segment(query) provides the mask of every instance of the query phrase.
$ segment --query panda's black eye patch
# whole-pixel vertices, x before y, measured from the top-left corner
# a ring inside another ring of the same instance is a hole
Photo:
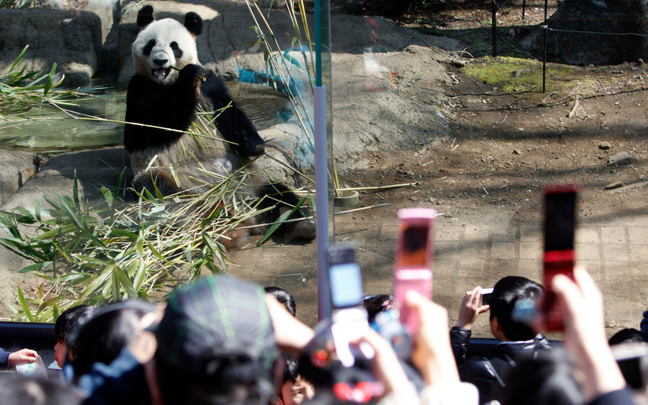
[[[175,58],[178,59],[182,57],[183,53],[183,52],[179,47],[176,41],[170,43],[170,45],[173,51]]]
[[[143,49],[143,53],[145,56],[149,56],[150,55],[152,50],[156,43],[157,42],[153,39],[149,40],[145,47]]]

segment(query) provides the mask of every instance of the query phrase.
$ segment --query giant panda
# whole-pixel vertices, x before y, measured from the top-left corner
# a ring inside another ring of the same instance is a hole
[[[197,13],[190,12],[185,15],[184,24],[170,18],[154,20],[152,6],[146,5],[138,12],[137,23],[140,30],[132,46],[132,55],[136,72],[128,84],[124,145],[130,156],[134,176],[133,183],[136,190],[148,189],[153,194],[155,187],[166,196],[178,193],[195,194],[205,193],[217,180],[219,175],[225,177],[245,166],[251,168],[256,164],[255,159],[265,152],[265,144],[250,120],[231,97],[222,79],[217,75],[201,66],[197,56],[196,37],[202,33],[203,21]],[[252,220],[262,224],[275,222],[282,213],[292,209],[300,199],[282,183],[271,183],[254,173],[250,184],[237,190],[240,198],[258,198],[256,209],[269,209]],[[281,225],[274,233],[287,239],[301,238],[312,239],[316,236],[313,221],[306,220]],[[248,231],[232,230],[220,241],[228,249],[239,248],[247,239]],[[214,137],[198,137],[186,132],[195,123],[209,128]],[[302,209],[292,215],[306,217],[308,212]],[[251,233],[263,233],[266,229],[252,227]],[[210,116],[208,120],[197,118],[207,112]],[[205,125],[205,121],[212,121],[214,125]]]

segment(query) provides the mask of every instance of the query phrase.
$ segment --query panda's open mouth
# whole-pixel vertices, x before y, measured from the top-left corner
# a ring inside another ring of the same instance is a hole
[[[158,68],[152,70],[153,77],[156,79],[162,80],[166,79],[170,72],[170,68]]]

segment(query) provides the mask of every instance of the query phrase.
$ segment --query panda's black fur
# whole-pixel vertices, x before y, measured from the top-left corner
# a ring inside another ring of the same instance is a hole
[[[154,20],[152,6],[143,6],[138,15],[137,24],[142,28],[133,45],[133,55],[136,71],[128,86],[126,120],[124,144],[130,155],[134,174],[134,186],[138,191],[145,188],[153,192],[153,183],[165,196],[180,192],[203,193],[214,179],[205,177],[205,171],[216,172],[226,176],[246,165],[254,164],[253,160],[265,152],[264,142],[249,119],[231,97],[222,79],[199,64],[194,38],[202,32],[202,19],[195,12],[186,13],[184,25],[172,19]],[[256,209],[274,207],[256,220],[267,224],[276,221],[280,215],[298,203],[299,198],[282,183],[270,183],[253,175],[254,183],[249,193],[262,198]],[[197,112],[202,111],[214,111],[214,122],[219,139],[207,141],[197,141],[193,135],[184,133],[196,120]],[[314,228],[311,221],[283,224],[275,233],[290,238],[314,238]],[[240,247],[247,238],[247,232],[234,231],[228,235],[231,239],[222,241],[228,249]],[[301,210],[295,216],[305,216],[307,211]],[[257,229],[258,234],[265,229]],[[172,66],[181,69],[177,72]]]

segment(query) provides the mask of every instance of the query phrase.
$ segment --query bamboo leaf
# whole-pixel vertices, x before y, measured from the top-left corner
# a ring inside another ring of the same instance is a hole
[[[29,45],[26,45],[23,49],[22,51],[16,59],[9,70],[9,73],[13,72],[14,70],[17,66],[23,59],[27,50],[29,47]]]
[[[38,308],[36,313],[37,315],[39,314],[46,309],[53,306],[63,298],[62,296],[58,296],[47,300],[41,303]]]
[[[300,200],[295,206],[292,210],[288,211],[281,215],[275,223],[271,226],[269,228],[266,232],[262,238],[257,244],[257,246],[260,246],[267,241],[270,237],[284,222],[288,218],[298,211],[301,206],[304,202],[307,196],[303,196]]]
[[[149,248],[154,255],[159,259],[163,261],[168,264],[172,264],[166,259],[149,243],[147,243],[148,248]]]
[[[314,196],[310,194],[308,196],[310,200],[313,211],[314,212],[316,212],[316,201],[315,196]]]
[[[60,316],[61,312],[59,305],[55,303],[53,306],[53,313],[52,317],[54,322],[56,322]]]
[[[18,314],[19,313],[18,309],[16,309],[7,299],[5,302],[10,311],[14,314]]]
[[[80,296],[81,299],[85,299],[89,294],[97,290],[106,280],[112,273],[112,268],[116,264],[110,264],[103,269],[99,276],[88,285],[82,292]]]
[[[73,194],[74,204],[78,210],[80,206],[79,202],[78,187],[78,182],[77,177],[76,170],[74,170],[73,181]]]
[[[18,271],[18,273],[25,273],[34,271],[38,271],[46,268],[52,265],[52,261],[47,261],[49,262],[42,262],[27,266]]]
[[[35,209],[34,207],[35,212],[35,216],[38,221],[41,221],[41,211],[40,204],[38,199],[36,199],[35,204]]]
[[[143,245],[143,240],[139,239],[137,242],[137,248],[139,255],[139,267],[135,275],[134,280],[134,289],[139,292],[145,280],[146,276],[146,262],[144,258]]]
[[[53,62],[53,65],[46,82],[44,90],[43,95],[46,96],[51,88],[52,88],[54,75],[55,75],[56,71],[57,64]],[[75,185],[76,183],[76,171],[75,173]]]
[[[34,240],[48,240],[58,236],[62,236],[75,231],[79,228],[76,224],[68,224],[61,227],[43,233],[37,236]]]
[[[77,214],[72,208],[68,201],[67,202],[68,198],[65,196],[61,196],[62,207],[63,209],[68,215],[67,215],[78,228],[80,230],[84,230],[85,226],[80,219]]]
[[[125,271],[118,266],[114,266],[113,271],[117,278],[121,284],[125,289],[127,294],[130,299],[134,299],[138,297],[136,292],[131,281]]]
[[[30,322],[34,322],[36,321],[28,306],[20,286],[17,287],[18,291],[18,297],[23,311],[25,315]]]
[[[107,266],[109,263],[103,260],[88,256],[81,255],[77,255],[76,257],[84,262],[96,265],[103,267]]]
[[[101,192],[109,206],[111,207],[111,211],[114,204],[115,200],[114,196],[111,190],[104,186],[101,187]]]

